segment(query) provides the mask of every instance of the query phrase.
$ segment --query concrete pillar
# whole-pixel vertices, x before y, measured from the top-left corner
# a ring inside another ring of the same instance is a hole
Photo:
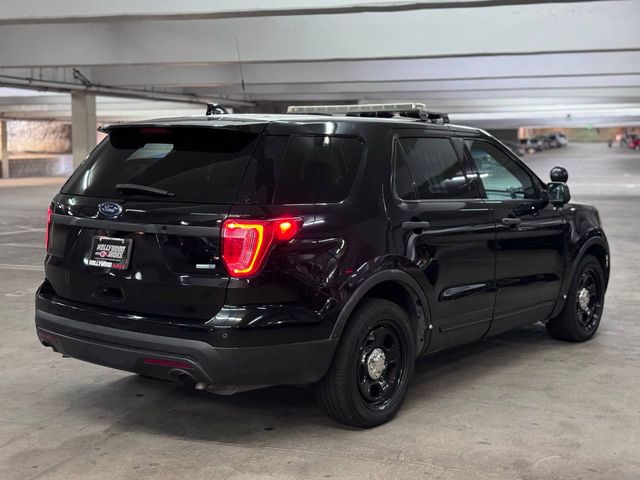
[[[3,120],[0,120],[0,158],[2,174],[2,178],[9,178],[9,168],[8,145],[7,122]]]
[[[71,92],[72,120],[72,140],[73,162],[74,168],[78,166],[86,157],[91,150],[96,146],[96,99],[94,94],[88,94],[80,92]]]

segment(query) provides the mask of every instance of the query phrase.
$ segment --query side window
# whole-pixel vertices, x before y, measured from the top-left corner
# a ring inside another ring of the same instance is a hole
[[[396,141],[395,150],[395,189],[398,196],[404,200],[441,199],[447,199],[470,198],[470,191],[460,163],[450,140],[446,138],[424,138],[401,138]]]
[[[362,154],[363,146],[360,140],[355,138],[334,137],[290,136],[288,142],[277,184],[273,200],[274,204],[336,203],[345,199],[349,193],[355,178]]]
[[[350,137],[314,136],[264,136],[255,152],[239,192],[239,198],[246,202],[264,205],[335,203],[342,201],[349,195],[360,163],[364,146],[361,139]]]
[[[481,181],[484,187],[487,199],[494,200],[527,199],[534,199],[538,197],[538,191],[531,176],[519,165],[493,144],[485,141],[466,139],[465,145],[477,169]]]

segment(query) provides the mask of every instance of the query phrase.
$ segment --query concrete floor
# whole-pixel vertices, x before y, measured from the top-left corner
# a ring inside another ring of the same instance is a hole
[[[612,275],[600,332],[591,342],[575,345],[550,340],[541,324],[525,328],[452,351],[419,360],[413,385],[397,419],[372,431],[348,428],[330,421],[315,404],[311,389],[280,387],[222,398],[61,357],[38,344],[33,329],[33,294],[42,277],[42,250],[46,205],[58,187],[50,185],[0,188],[0,296],[3,330],[0,352],[0,479],[159,479],[344,478],[531,479],[640,479],[640,352],[639,295],[640,273],[638,238],[640,231],[640,153],[598,144],[571,145],[561,150],[530,156],[525,159],[545,180],[551,167],[559,162],[568,168],[574,200],[594,203],[600,210],[612,249]]]

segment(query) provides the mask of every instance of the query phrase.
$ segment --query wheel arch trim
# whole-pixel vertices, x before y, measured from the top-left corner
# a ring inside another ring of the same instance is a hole
[[[584,235],[577,244],[578,248],[574,250],[575,254],[571,256],[570,260],[571,264],[567,266],[561,290],[556,304],[550,317],[552,318],[560,314],[565,304],[567,295],[577,267],[591,247],[597,246],[601,248],[605,251],[608,258],[610,259],[610,252],[606,238],[601,230],[593,230],[585,237]],[[608,260],[608,265],[604,267],[605,281],[605,287],[608,282],[610,266],[610,260]]]
[[[610,268],[610,250],[605,235],[600,230],[592,231],[588,238],[584,238],[579,244],[580,246],[575,255],[571,267],[571,275],[566,285],[570,284],[571,279],[576,268],[579,263],[587,253],[588,250],[595,246],[602,248],[607,256],[607,264],[603,266],[606,280],[608,281]]]
[[[375,273],[362,282],[356,289],[345,304],[335,324],[330,337],[332,339],[339,339],[350,317],[353,312],[369,292],[375,287],[385,282],[393,282],[400,285],[411,295],[420,303],[415,308],[421,308],[422,325],[417,325],[422,327],[423,331],[423,343],[418,350],[419,353],[427,349],[430,338],[431,315],[428,301],[426,296],[419,284],[410,274],[402,270],[396,269],[390,269]]]

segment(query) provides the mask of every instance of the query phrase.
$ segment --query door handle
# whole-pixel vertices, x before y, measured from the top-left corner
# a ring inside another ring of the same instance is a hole
[[[430,222],[426,221],[406,221],[402,223],[402,228],[406,230],[421,230],[428,229],[430,226]]]
[[[519,218],[514,218],[506,217],[501,220],[502,225],[512,226],[514,227],[520,225],[523,221]]]

